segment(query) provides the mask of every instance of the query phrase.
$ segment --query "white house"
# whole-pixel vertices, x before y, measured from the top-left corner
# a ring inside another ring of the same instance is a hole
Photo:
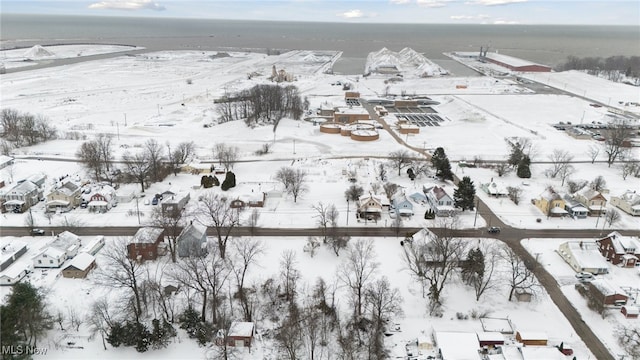
[[[35,268],[58,268],[65,262],[66,258],[66,254],[64,251],[51,247],[47,247],[33,258]]]
[[[42,197],[42,190],[33,182],[26,180],[19,183],[5,193],[2,198],[6,200],[4,204],[7,211],[23,212],[29,209],[30,207],[39,202]]]
[[[441,360],[480,360],[479,350],[480,348],[478,339],[476,333],[472,332],[445,332],[435,331],[434,337]]]
[[[206,234],[207,226],[192,222],[184,228],[177,238],[177,252],[180,257],[187,257],[195,255],[200,256],[206,254],[206,246],[207,238]]]
[[[490,182],[481,184],[481,189],[486,193],[491,196],[496,197],[504,197],[508,196],[508,191],[506,186],[501,182],[496,182],[492,178]]]
[[[443,188],[436,185],[423,185],[423,191],[431,208],[436,214],[436,215],[441,217],[454,215],[457,211],[454,205],[454,201],[452,198]]]
[[[558,250],[559,255],[577,272],[588,272],[594,274],[605,274],[609,273],[609,266],[605,258],[600,254],[598,243],[587,241],[569,241],[561,244]]]
[[[49,246],[57,249],[64,252],[67,259],[70,259],[76,256],[81,246],[81,242],[80,238],[76,235],[68,231],[65,231],[55,236],[54,240],[49,244]]]
[[[23,262],[19,262],[14,264],[3,271],[0,275],[0,285],[14,285],[22,279],[28,274],[29,270],[27,265]]]
[[[640,195],[635,191],[627,190],[626,192],[618,196],[612,196],[610,200],[610,204],[617,207],[626,213],[633,216],[640,216]]]
[[[413,209],[413,204],[407,198],[404,193],[398,193],[393,197],[392,202],[393,206],[398,214],[402,216],[411,216],[414,214]]]

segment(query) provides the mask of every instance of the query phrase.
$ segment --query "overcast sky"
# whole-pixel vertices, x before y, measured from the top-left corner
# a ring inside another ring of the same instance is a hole
[[[284,20],[329,22],[440,23],[485,24],[576,24],[599,25],[640,25],[640,2],[636,0],[607,0],[603,1],[565,0],[372,0],[329,1],[325,0],[290,0],[272,1],[250,0],[221,1],[215,0],[93,0],[2,0],[0,12],[7,13],[49,14],[116,16],[166,17],[259,20]]]

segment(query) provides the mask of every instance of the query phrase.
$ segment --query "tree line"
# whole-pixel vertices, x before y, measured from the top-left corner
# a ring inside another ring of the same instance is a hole
[[[556,71],[577,70],[585,70],[590,74],[599,76],[603,76],[608,79],[613,81],[620,82],[624,76],[636,79],[631,85],[639,85],[640,73],[640,56],[631,56],[629,57],[618,55],[605,58],[599,57],[587,57],[581,58],[574,56],[568,56],[565,62],[556,67]]]
[[[3,154],[8,155],[14,148],[33,145],[50,140],[55,139],[57,135],[56,128],[50,124],[50,120],[42,115],[35,115],[28,113],[22,113],[14,109],[3,109],[0,113],[0,124],[2,131],[2,141],[0,148]]]
[[[232,95],[227,95],[222,99],[218,103],[217,111],[221,122],[225,122],[243,119],[248,126],[253,126],[261,122],[277,125],[280,120],[285,117],[290,117],[298,121],[304,112],[309,106],[308,99],[303,101],[296,86],[292,85],[283,86],[266,84],[260,84]]]

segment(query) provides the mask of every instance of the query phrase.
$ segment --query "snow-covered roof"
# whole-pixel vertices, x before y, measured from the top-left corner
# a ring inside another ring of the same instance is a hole
[[[584,187],[584,188],[576,192],[576,196],[577,195],[581,196],[589,200],[602,195],[600,192],[593,189],[589,187]]]
[[[486,341],[497,342],[501,341],[504,342],[505,338],[503,334],[500,332],[477,332],[476,334],[479,341]]]
[[[627,296],[625,291],[615,284],[603,278],[599,278],[590,282],[590,284],[597,288],[604,296],[617,295],[622,295]]]
[[[50,200],[52,201],[47,201],[46,204],[48,206],[65,206],[69,205],[69,201],[63,200]]]
[[[608,269],[608,264],[599,251],[597,244],[585,241],[570,241],[565,243],[567,248],[570,250],[571,254],[566,254],[573,257],[578,266],[584,269]]]
[[[335,113],[338,114],[369,114],[367,110],[365,108],[358,106],[354,106],[356,107],[337,107]]]
[[[640,313],[640,308],[636,306],[624,306],[624,307],[626,311],[627,315],[639,315]]]
[[[564,209],[560,207],[555,207],[551,208],[550,212],[554,214],[567,214],[568,212]]]
[[[621,235],[619,232],[615,231],[610,233],[603,239],[610,238],[611,242],[616,254],[620,254],[629,253],[640,254],[640,241],[636,237],[626,236]]]
[[[522,59],[494,52],[487,52],[485,57],[493,60],[516,67],[528,66],[533,65],[541,65],[539,64]]]
[[[21,273],[25,272],[29,268],[27,264],[23,262],[16,262],[10,266],[2,272],[2,276],[5,276],[14,279],[21,275]]]
[[[25,202],[22,200],[9,200],[4,203],[4,205],[23,205]]]
[[[478,337],[475,333],[467,332],[435,332],[435,340],[440,351],[442,360],[479,360],[480,358],[478,353],[479,345]]]
[[[179,241],[186,240],[188,241],[193,240],[200,240],[206,233],[207,227],[198,223],[191,223],[183,229],[178,237]]]
[[[484,184],[483,183],[483,187],[488,194],[493,195],[507,195],[508,191],[505,185],[501,182],[491,181],[491,182]]]
[[[4,246],[0,250],[0,263],[5,263],[3,262],[12,257],[18,252],[27,246],[26,242],[19,240],[13,240]]]
[[[8,164],[9,163],[15,160],[13,159],[15,158],[8,156],[4,155],[0,155],[0,165]]]
[[[65,251],[70,247],[75,245],[79,245],[81,242],[80,238],[76,235],[68,231],[64,231],[56,236],[53,241],[48,245],[55,248],[60,250]]]
[[[131,239],[130,243],[155,243],[160,236],[163,232],[163,228],[147,227],[141,227]]]
[[[65,269],[72,267],[82,271],[86,270],[95,260],[94,256],[90,254],[85,252],[81,252],[70,261],[68,265]]]
[[[548,336],[547,334],[543,332],[523,331],[519,331],[520,339],[525,340],[548,340]]]
[[[66,256],[66,252],[62,250],[52,247],[47,247],[41,251],[35,256],[36,258],[46,254],[47,257],[58,258],[63,258]]]
[[[7,193],[10,194],[10,193],[21,194],[26,194],[38,189],[38,186],[34,183],[30,181],[26,180],[11,188]]]
[[[253,335],[254,323],[252,322],[244,322],[234,321],[230,326],[228,336],[243,337],[250,337]]]

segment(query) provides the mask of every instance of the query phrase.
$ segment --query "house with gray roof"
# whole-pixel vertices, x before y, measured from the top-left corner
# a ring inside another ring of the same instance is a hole
[[[177,238],[177,252],[179,257],[204,256],[207,252],[206,244],[207,240],[206,232],[207,228],[206,226],[192,222],[183,229]]]

